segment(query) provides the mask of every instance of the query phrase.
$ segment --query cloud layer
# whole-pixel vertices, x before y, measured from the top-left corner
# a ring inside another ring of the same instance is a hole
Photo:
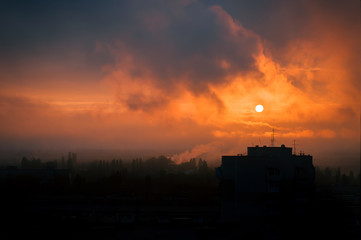
[[[160,1],[125,1],[121,3],[103,4],[92,2],[84,7],[83,12],[98,16],[98,21],[86,16],[80,17],[80,5],[74,6],[70,3],[60,5],[69,10],[69,18],[55,13],[56,6],[41,5],[54,13],[51,18],[45,14],[43,18],[49,18],[56,39],[35,27],[39,21],[31,13],[21,15],[29,17],[29,26],[34,26],[34,38],[12,43],[0,60],[0,74],[2,78],[0,94],[1,142],[7,146],[8,138],[18,142],[38,142],[40,147],[51,139],[60,139],[64,146],[124,148],[194,148],[174,157],[181,161],[188,157],[210,153],[217,155],[261,141],[268,143],[272,128],[276,129],[278,141],[289,143],[296,138],[312,144],[303,144],[311,151],[317,151],[312,146],[318,142],[320,148],[334,147],[342,143],[352,145],[358,137],[359,128],[360,78],[361,51],[359,26],[353,23],[357,14],[351,11],[355,6],[355,2],[306,1],[295,3],[278,0],[271,6],[258,7],[250,1],[210,5],[201,1]],[[10,38],[18,38],[6,27],[10,37],[2,39],[3,43],[11,43]],[[263,104],[265,111],[257,114],[253,108],[258,104]],[[23,23],[21,19],[13,23],[14,29],[23,29]],[[245,9],[257,10],[255,17],[249,15]],[[11,5],[13,13],[26,11]],[[15,19],[9,12],[5,17]],[[45,30],[51,27],[43,22]]]

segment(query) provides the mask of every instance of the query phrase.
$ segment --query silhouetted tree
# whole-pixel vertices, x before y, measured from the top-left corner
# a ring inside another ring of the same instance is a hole
[[[21,168],[24,169],[40,169],[44,168],[43,164],[39,158],[35,159],[34,157],[32,160],[29,160],[25,157],[23,157],[21,163]]]
[[[141,171],[141,170],[143,166],[142,159],[140,158],[135,158],[137,159],[133,159],[131,165],[132,170],[133,172],[137,172]]]
[[[203,172],[201,173],[207,172],[208,168],[208,166],[206,160],[202,160],[201,157],[198,162],[198,168],[199,172]]]

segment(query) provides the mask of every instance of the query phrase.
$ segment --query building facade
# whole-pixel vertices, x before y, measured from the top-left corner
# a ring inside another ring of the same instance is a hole
[[[283,145],[280,147],[270,147],[262,146],[248,147],[247,155],[226,156],[222,156],[222,163],[220,167],[216,168],[216,174],[220,181],[221,211],[221,221],[228,222],[239,222],[241,228],[251,231],[263,232],[280,237],[284,229],[290,230],[297,226],[300,226],[299,222],[306,221],[312,211],[314,191],[315,169],[312,162],[312,156],[303,154],[299,155],[292,154],[292,149]]]

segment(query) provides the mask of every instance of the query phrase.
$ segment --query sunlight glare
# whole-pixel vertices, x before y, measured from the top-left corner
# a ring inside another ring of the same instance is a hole
[[[255,108],[256,112],[262,112],[264,108],[263,107],[262,105],[257,105]]]

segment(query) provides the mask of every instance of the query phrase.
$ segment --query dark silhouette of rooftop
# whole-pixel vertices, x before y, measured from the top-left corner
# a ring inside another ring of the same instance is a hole
[[[283,145],[280,147],[272,147],[262,146],[248,147],[248,155],[222,156],[222,165],[216,169],[216,174],[220,181],[221,201],[221,221],[228,222],[239,222],[242,231],[257,232],[262,232],[267,236],[275,236],[281,238],[285,238],[283,229],[294,229],[299,227],[298,231],[304,232],[304,225],[299,222],[309,222],[314,200],[315,178],[315,169],[312,163],[312,156],[308,155],[292,155],[292,149]],[[292,234],[287,237],[291,238]]]
[[[359,239],[359,180],[360,174],[343,175],[339,169],[324,169],[316,168],[316,178],[311,156],[303,154],[297,155],[292,154],[292,149],[284,146],[276,147],[256,147],[248,147],[248,155],[222,156],[222,165],[214,171],[208,167],[207,162],[201,159],[191,159],[187,162],[177,164],[163,156],[146,159],[137,158],[130,162],[114,159],[110,161],[100,160],[82,163],[75,161],[71,164],[54,161],[44,163],[39,159],[23,159],[21,167],[0,168],[0,190],[2,194],[0,201],[0,210],[6,222],[4,226],[4,238],[17,239],[32,236],[42,239],[61,239],[79,236],[89,239],[117,239],[121,238],[142,239],[267,239],[317,239],[335,236],[351,239]],[[317,183],[315,192],[315,178]]]

